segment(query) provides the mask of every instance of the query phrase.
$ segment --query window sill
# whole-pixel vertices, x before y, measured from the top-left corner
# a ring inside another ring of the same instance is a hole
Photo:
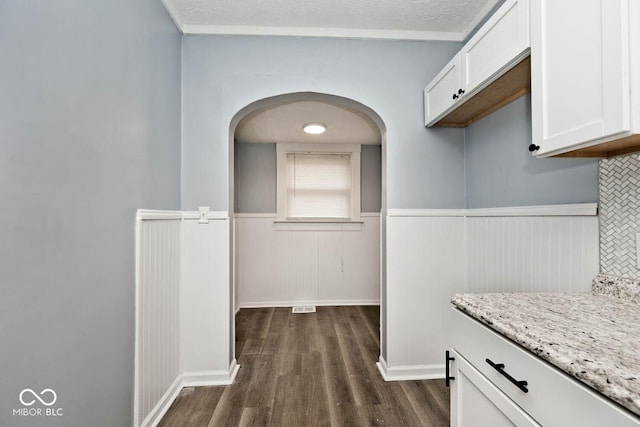
[[[363,221],[332,220],[318,219],[303,220],[277,220],[273,222],[277,231],[360,231],[363,225]]]

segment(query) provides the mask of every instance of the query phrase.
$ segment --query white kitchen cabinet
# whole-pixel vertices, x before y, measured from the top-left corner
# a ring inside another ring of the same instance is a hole
[[[459,354],[454,351],[452,354],[454,358],[451,365],[454,380],[450,382],[451,386],[451,411],[450,416],[451,426],[465,426],[473,427],[477,426],[508,427],[515,425],[520,426],[540,426],[535,421]]]
[[[453,308],[452,321],[452,339],[453,349],[451,353],[455,360],[451,361],[451,426],[509,425],[524,426],[564,426],[599,427],[603,426],[640,427],[640,419],[587,386],[564,373],[481,323],[458,310]]]
[[[485,86],[496,77],[502,74],[519,62],[528,54],[530,46],[529,11],[529,0],[508,0],[498,10],[465,45],[461,51],[462,88],[467,96],[472,96],[473,92]]]
[[[479,103],[474,104],[463,114],[450,117],[451,113],[472,100],[478,95],[529,55],[530,40],[529,21],[529,0],[507,0],[476,33],[455,56],[427,86],[424,91],[425,111],[425,125],[430,126],[436,125],[447,126],[464,126],[502,105],[512,100],[528,91],[528,66],[525,73],[518,72],[518,78],[507,79],[488,92]],[[522,74],[527,74],[526,78],[521,78]]]
[[[460,64],[460,52],[449,62],[427,86],[424,91],[425,119],[425,124],[429,126],[434,123],[443,116],[445,112],[449,111],[454,104],[459,101],[462,94]]]
[[[625,153],[640,145],[640,51],[640,0],[536,0],[531,4],[531,75],[532,97],[532,151],[538,156],[551,156],[581,149],[581,156],[599,156]]]

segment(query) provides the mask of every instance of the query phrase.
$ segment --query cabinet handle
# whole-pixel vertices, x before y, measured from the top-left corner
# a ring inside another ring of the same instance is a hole
[[[528,148],[530,152],[532,152],[536,151],[540,149],[540,146],[537,145],[533,143],[531,144],[530,144]]]
[[[454,361],[455,359],[454,357],[450,357],[450,353],[447,349],[447,351],[445,351],[445,368],[446,372],[445,373],[445,386],[448,387],[450,386],[450,381],[455,379],[455,377],[451,376],[450,375],[449,363],[450,361]]]
[[[504,372],[505,365],[500,363],[496,364],[487,358],[486,362],[512,383],[518,387],[522,391],[525,393],[528,393],[528,381],[521,381],[517,380],[505,371]]]
[[[459,98],[459,97],[458,95],[454,93],[452,99],[455,100]]]
[[[465,93],[465,90],[461,89],[458,90],[458,95],[461,95]]]

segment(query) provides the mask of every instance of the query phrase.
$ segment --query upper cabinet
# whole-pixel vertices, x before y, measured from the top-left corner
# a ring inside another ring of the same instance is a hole
[[[460,52],[463,90],[470,95],[475,91],[483,87],[494,78],[511,68],[522,59],[524,53],[529,52],[530,42],[529,15],[529,0],[512,0],[505,3],[481,28],[465,45]]]
[[[441,117],[444,113],[452,108],[456,102],[460,100],[464,90],[461,88],[460,53],[458,53],[452,59],[440,72],[424,90],[424,99],[426,123],[428,126],[432,122]]]
[[[604,157],[640,150],[640,2],[636,0],[535,0],[531,6],[531,73],[532,97],[532,129],[533,143],[530,149],[538,156],[557,156]]]
[[[464,46],[461,50],[429,84],[424,90],[425,112],[425,125],[430,126],[465,126],[529,91],[529,60],[522,61],[529,55],[530,38],[529,21],[529,0],[507,0]]]

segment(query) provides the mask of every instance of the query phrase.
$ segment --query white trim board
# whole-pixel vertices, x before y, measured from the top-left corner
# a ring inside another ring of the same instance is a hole
[[[136,220],[142,221],[147,220],[195,220],[200,219],[200,212],[196,211],[162,210],[144,209],[138,209],[136,213]],[[228,218],[228,211],[209,211],[206,217],[211,220],[226,219]]]
[[[209,211],[205,218],[212,220],[221,220],[228,219],[229,215],[227,211]],[[197,220],[201,218],[199,211],[183,211],[183,219],[188,220]]]
[[[275,228],[279,231],[361,231],[363,226],[363,221],[274,221]]]
[[[172,220],[170,219],[180,220],[184,217],[182,211],[166,210],[138,209],[136,213],[136,220],[140,221],[145,220]]]
[[[234,213],[234,218],[273,218],[274,220],[278,217],[276,213]],[[382,213],[378,212],[361,212],[361,218],[366,217],[380,217]]]
[[[292,301],[275,301],[247,302],[238,304],[239,309],[249,308],[284,307],[291,307],[304,305],[327,306],[349,306],[380,305],[380,299],[370,300],[314,300]]]
[[[228,35],[290,36],[297,37],[313,37],[359,39],[381,39],[431,41],[451,41],[460,42],[464,40],[467,31],[461,32],[427,31],[395,30],[340,28],[302,27],[243,26],[237,25],[208,25],[182,24],[177,27],[185,34]]]
[[[488,208],[468,209],[466,216],[479,217],[512,216],[593,216],[597,215],[598,203],[583,203],[581,204],[571,204],[553,205],[533,206],[511,207]]]
[[[230,365],[228,371],[202,371],[184,372],[182,376],[182,387],[209,386],[232,385],[240,368],[235,359],[234,359]]]
[[[172,404],[175,400],[183,387],[182,377],[180,374],[174,381],[170,387],[150,412],[140,425],[142,427],[152,426],[153,427],[157,426],[169,409]],[[134,421],[134,425],[137,425],[137,421]]]
[[[536,206],[523,206],[507,207],[464,209],[389,209],[387,213],[388,217],[477,217],[536,216],[593,216],[597,215],[598,203],[583,203],[579,204],[546,205]]]
[[[277,26],[246,26],[240,25],[188,24],[172,0],[162,0],[162,4],[168,12],[177,28],[184,34],[256,35],[263,36],[324,37],[328,38],[373,39],[415,40],[428,41],[453,41],[460,42],[466,40],[476,29],[481,22],[492,12],[499,0],[490,0],[461,31],[432,31],[420,30],[343,28],[311,27]]]
[[[466,216],[467,209],[387,209],[387,217],[462,217]]]
[[[415,380],[438,379],[444,378],[445,374],[445,368],[444,364],[430,365],[420,365],[395,367],[389,367],[384,358],[380,355],[379,360],[376,364],[382,376],[385,381],[400,381]]]
[[[234,359],[229,368],[229,372],[219,371],[187,372],[183,373],[177,377],[169,388],[140,425],[141,427],[145,427],[149,426],[154,427],[158,425],[173,403],[183,388],[187,387],[204,386],[220,386],[233,384],[233,383],[241,366]],[[138,423],[134,421],[134,426]]]

